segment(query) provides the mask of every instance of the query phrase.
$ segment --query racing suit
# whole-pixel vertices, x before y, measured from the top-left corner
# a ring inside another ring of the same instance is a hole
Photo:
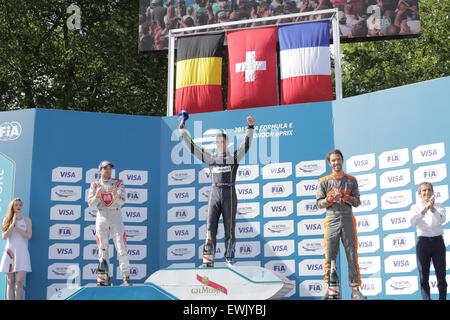
[[[325,276],[324,281],[328,282],[331,261],[336,260],[339,250],[339,241],[342,239],[348,263],[349,284],[353,287],[361,285],[360,274],[358,262],[357,249],[358,242],[357,237],[356,221],[352,212],[352,206],[356,207],[360,205],[360,199],[357,180],[353,177],[344,173],[340,174],[333,174],[333,173],[319,179],[319,184],[316,199],[319,208],[326,208],[326,217],[324,223],[324,238],[325,260]],[[330,201],[327,197],[333,190],[339,190],[342,196],[341,201],[335,202]]]
[[[206,224],[207,232],[210,231],[214,250],[216,249],[216,238],[219,219],[222,213],[223,218],[225,237],[225,258],[233,260],[235,252],[235,220],[237,208],[237,199],[235,187],[236,175],[239,163],[251,146],[254,131],[253,126],[249,126],[246,131],[246,135],[239,148],[232,153],[228,152],[224,153],[211,153],[196,145],[185,131],[183,131],[182,137],[193,155],[203,162],[209,165],[212,185],[210,191],[208,205],[208,212]]]
[[[100,178],[91,183],[88,195],[88,203],[90,207],[97,207],[97,212],[96,223],[95,227],[96,231],[96,241],[99,248],[99,263],[104,259],[109,264],[108,248],[110,235],[111,235],[116,248],[120,268],[123,277],[130,276],[130,271],[129,260],[126,245],[126,237],[120,209],[125,202],[125,198],[126,194],[123,182],[119,179],[109,179],[107,182]],[[113,185],[117,185],[117,192],[115,196],[112,194]],[[96,197],[96,191],[100,186],[102,190],[99,197]]]

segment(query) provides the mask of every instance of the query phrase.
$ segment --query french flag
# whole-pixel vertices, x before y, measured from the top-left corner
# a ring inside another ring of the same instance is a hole
[[[333,100],[333,93],[331,73],[329,43],[330,45],[330,28],[329,21],[322,21],[320,22],[303,23],[294,25],[280,26],[278,29],[278,34],[280,49],[280,71],[281,77],[280,100],[280,105]]]

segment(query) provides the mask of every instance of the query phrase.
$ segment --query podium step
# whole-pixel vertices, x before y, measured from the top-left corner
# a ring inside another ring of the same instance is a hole
[[[49,300],[177,300],[177,298],[153,284],[149,283],[147,284],[135,284],[131,287],[123,286],[98,287],[96,286],[87,286],[75,288],[66,288],[62,289],[53,295]]]
[[[286,278],[280,276],[265,268],[252,266],[235,266],[231,267],[205,268],[174,268],[162,269],[154,273],[142,284],[134,284],[130,287],[124,286],[99,287],[90,285],[82,287],[62,289],[52,296],[50,300],[181,300],[255,300],[280,299],[293,289],[294,284]]]
[[[262,267],[252,266],[235,266],[231,267],[203,268],[176,268],[162,269],[152,274],[145,282],[154,284],[181,300],[256,300],[279,299],[286,295],[294,286],[292,282],[285,278],[277,275],[271,271]]]

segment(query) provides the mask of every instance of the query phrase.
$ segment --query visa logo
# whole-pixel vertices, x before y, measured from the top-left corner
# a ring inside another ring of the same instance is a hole
[[[60,254],[67,255],[71,255],[72,253],[72,249],[68,248],[57,248],[56,251],[57,249],[57,254],[60,255]]]
[[[424,157],[429,157],[437,155],[437,150],[435,149],[430,149],[421,151],[420,152],[423,158]]]
[[[315,184],[311,185],[305,185],[304,187],[305,191],[316,191],[318,186]]]
[[[175,198],[179,199],[182,198],[189,198],[189,193],[187,192],[177,192],[179,193],[175,193]]]
[[[176,236],[189,236],[189,231],[187,230],[175,230],[174,232]]]
[[[409,261],[407,260],[396,260],[398,261],[393,261],[394,267],[409,267]]]
[[[394,175],[396,176],[392,176],[387,178],[390,183],[395,182],[399,182],[404,180],[402,175]]]
[[[273,212],[285,212],[287,211],[286,206],[271,206],[272,213]]]
[[[278,174],[285,173],[285,168],[270,168],[271,175],[272,174]]]
[[[309,230],[321,230],[322,228],[321,229],[321,224],[305,224],[306,229]]]
[[[366,199],[365,199],[361,201],[361,206],[369,206],[371,205],[371,201]]]
[[[75,178],[76,176],[74,172],[70,171],[61,171],[60,174],[61,177],[66,178]]]
[[[390,220],[392,225],[393,224],[402,224],[407,222],[405,217],[400,217],[402,218],[391,218]]]
[[[250,226],[246,226],[244,227],[238,227],[239,233],[252,233],[254,232],[252,227]]]
[[[128,255],[133,256],[139,256],[140,254],[140,250],[136,249],[128,249],[127,251]]]
[[[372,241],[358,241],[358,246],[362,248],[368,248],[373,247],[373,245]]]
[[[252,189],[248,189],[247,188],[243,189],[239,189],[238,192],[239,194],[250,195],[248,194],[253,194],[253,193]]]
[[[126,215],[127,217],[136,218],[140,218],[141,216],[140,217],[140,212],[128,211],[127,210]]]
[[[367,283],[365,284],[363,283],[360,288],[362,289],[360,290],[373,290],[371,291],[375,290],[375,285],[372,283]]]
[[[133,181],[140,181],[142,180],[140,175],[134,174],[126,174],[127,179]]]
[[[311,271],[321,271],[323,270],[323,266],[320,264],[308,264],[306,265],[308,270]]]
[[[271,245],[272,251],[277,252],[288,251],[288,249],[287,245],[273,245],[272,246]]]
[[[74,211],[70,209],[58,209],[59,216],[60,215],[68,216],[72,216],[74,215]]]
[[[354,161],[355,168],[356,167],[368,166],[369,164],[368,160],[358,160]]]

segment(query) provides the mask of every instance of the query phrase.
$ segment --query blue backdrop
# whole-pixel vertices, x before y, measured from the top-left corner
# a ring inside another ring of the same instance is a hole
[[[426,178],[436,186],[436,198],[448,207],[447,153],[450,135],[445,122],[450,116],[448,108],[450,77],[336,101],[191,115],[186,127],[196,143],[211,149],[217,129],[225,129],[231,140],[230,149],[236,149],[244,137],[247,115],[253,115],[257,125],[252,146],[240,166],[237,183],[239,203],[236,224],[236,264],[260,265],[283,275],[295,282],[294,290],[288,294],[287,299],[319,299],[323,294],[323,221],[325,213],[314,205],[317,178],[331,172],[324,155],[336,146],[344,152],[346,172],[357,177],[360,185],[363,203],[355,212],[358,223],[359,259],[363,282],[362,291],[371,299],[420,299],[415,253],[416,231],[407,222],[410,207],[416,200],[417,183]],[[97,252],[94,236],[95,212],[87,207],[86,194],[90,182],[96,177],[98,163],[105,158],[115,163],[115,177],[124,179],[127,192],[127,200],[122,213],[128,237],[128,252],[133,266],[132,278],[137,284],[162,267],[200,266],[210,180],[205,165],[194,159],[179,137],[176,117],[147,117],[37,109],[0,113],[0,205],[2,218],[11,198],[16,195],[24,200],[24,214],[33,220],[33,236],[29,243],[33,271],[26,276],[26,299],[45,299],[69,283],[89,284],[96,282]],[[344,298],[348,298],[346,254],[341,251],[339,266]],[[219,226],[217,265],[223,264],[223,227]],[[111,256],[114,283],[118,285],[116,253]],[[436,281],[432,271],[431,285],[433,297],[437,297]],[[450,243],[449,226],[445,224],[445,242]],[[2,273],[0,281],[4,298],[6,280]],[[2,252],[6,241],[0,242]]]

